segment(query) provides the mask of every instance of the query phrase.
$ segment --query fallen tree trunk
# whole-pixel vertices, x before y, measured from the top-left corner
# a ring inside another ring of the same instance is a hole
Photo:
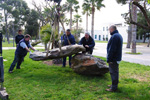
[[[44,52],[36,51],[31,54],[30,53],[30,58],[33,60],[38,61],[43,60],[54,59],[61,58],[76,54],[82,51],[85,51],[85,48],[81,45],[68,45],[70,46],[66,46],[62,47],[61,52],[59,48],[54,49],[50,50],[47,57],[46,56],[46,52]]]

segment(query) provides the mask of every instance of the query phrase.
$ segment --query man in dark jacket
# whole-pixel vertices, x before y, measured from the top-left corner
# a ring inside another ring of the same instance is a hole
[[[17,64],[16,69],[20,69],[20,66],[24,58],[27,54],[27,52],[31,52],[30,53],[32,52],[28,49],[30,48],[35,51],[35,50],[31,45],[29,41],[31,37],[30,35],[26,34],[24,38],[25,39],[20,40],[20,42],[18,44],[17,48],[15,52],[15,57],[13,62],[10,67],[9,72],[9,73],[13,73],[13,70],[17,62]]]
[[[88,32],[86,34],[85,32],[85,37],[84,37],[80,40],[79,45],[83,45],[86,49],[86,53],[87,52],[90,54],[94,53],[93,52],[93,48],[94,50],[95,43],[94,39],[90,36]],[[83,51],[83,53],[84,53],[84,52]]]
[[[73,35],[71,33],[70,29],[67,29],[66,34],[64,34],[61,38],[63,42],[64,47],[65,46],[70,45],[74,45],[75,43],[75,39]],[[61,67],[65,67],[66,65],[66,57],[64,57],[63,60],[63,66]],[[71,62],[72,56],[69,56],[69,65],[71,68]]]
[[[122,59],[122,49],[123,39],[122,37],[117,30],[116,26],[112,26],[109,28],[111,35],[111,37],[108,43],[107,48],[107,61],[109,65],[110,75],[111,75],[112,85],[108,85],[109,88],[110,86],[110,89],[106,89],[106,91],[108,91],[112,92],[116,91],[118,87],[119,77],[119,64]]]
[[[24,35],[22,35],[22,30],[18,30],[18,34],[15,38],[16,46],[16,48],[19,43],[19,41],[23,39],[24,37]]]

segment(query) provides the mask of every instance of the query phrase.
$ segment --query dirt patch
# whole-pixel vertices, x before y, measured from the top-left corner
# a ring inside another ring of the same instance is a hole
[[[49,65],[50,66],[54,65],[58,66],[62,66],[62,62],[61,64],[53,64],[55,63],[51,60],[47,61],[45,61],[42,63]],[[66,63],[68,66],[68,61]]]
[[[144,82],[148,82],[149,80],[149,76],[145,75],[141,76],[142,75],[134,75],[130,77],[137,79],[139,81]]]

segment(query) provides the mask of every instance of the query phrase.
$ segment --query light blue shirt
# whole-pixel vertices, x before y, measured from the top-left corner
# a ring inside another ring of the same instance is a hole
[[[28,46],[23,42],[21,42],[20,45],[22,48],[26,48]],[[33,46],[29,43],[28,47],[29,45],[29,49],[30,48]]]
[[[121,61],[117,61],[117,64],[120,64]]]

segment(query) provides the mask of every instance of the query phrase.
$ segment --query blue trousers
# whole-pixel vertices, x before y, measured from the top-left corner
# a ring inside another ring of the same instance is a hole
[[[24,60],[24,56],[21,56],[17,54],[16,53],[13,61],[10,67],[9,71],[12,71],[14,68],[16,64],[17,62],[17,64],[16,68],[20,68],[20,66],[23,60]]]
[[[112,64],[109,64],[109,69],[111,77],[112,82],[111,89],[113,90],[117,90],[119,81],[119,64],[118,66],[117,62],[113,62]]]
[[[88,54],[92,54],[93,52],[93,48],[89,48],[87,49],[86,47],[86,52],[88,52]]]
[[[66,65],[66,57],[64,57],[63,60],[63,67],[67,66]],[[69,66],[71,66],[71,62],[72,56],[69,56]]]

